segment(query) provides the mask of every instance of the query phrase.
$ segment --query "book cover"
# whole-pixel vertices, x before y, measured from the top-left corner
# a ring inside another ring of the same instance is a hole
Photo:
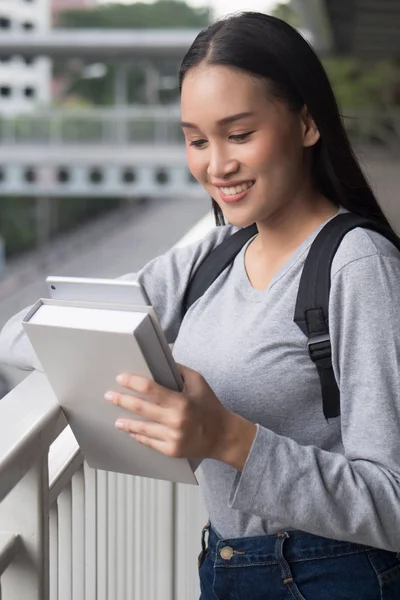
[[[170,389],[178,389],[176,374],[172,372],[171,365],[159,340],[159,334],[154,327],[151,309],[115,305],[52,300],[42,299],[34,306],[25,318],[24,327],[89,466],[100,469],[183,483],[198,484],[194,471],[200,462],[168,457],[153,449],[139,444],[125,432],[117,430],[114,425],[117,417],[139,418],[123,408],[111,405],[104,400],[104,393],[108,390],[128,392],[116,383],[116,376],[123,371],[151,378]]]

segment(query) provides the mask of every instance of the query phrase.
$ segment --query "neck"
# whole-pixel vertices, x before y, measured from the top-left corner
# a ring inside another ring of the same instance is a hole
[[[307,201],[302,198],[295,199],[275,211],[266,219],[257,223],[259,233],[255,241],[257,250],[262,255],[269,260],[278,260],[284,255],[290,254],[322,223],[337,214],[338,208],[320,193],[315,193],[308,196]]]

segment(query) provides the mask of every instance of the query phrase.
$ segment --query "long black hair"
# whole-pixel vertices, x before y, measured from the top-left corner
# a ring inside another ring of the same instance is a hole
[[[308,42],[292,27],[280,19],[257,12],[242,12],[219,20],[199,33],[183,59],[179,74],[179,86],[181,91],[184,78],[189,70],[203,62],[216,65],[224,65],[236,68],[266,80],[270,93],[284,101],[291,111],[299,111],[306,105],[320,133],[320,138],[313,150],[313,174],[318,188],[328,199],[356,214],[373,219],[391,228],[356,158],[345,130],[332,87],[322,64]],[[218,204],[212,199],[214,213],[217,225],[224,225],[224,216]]]

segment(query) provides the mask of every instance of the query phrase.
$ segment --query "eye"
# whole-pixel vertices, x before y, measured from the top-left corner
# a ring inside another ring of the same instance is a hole
[[[190,142],[189,145],[192,146],[199,148],[201,148],[206,142],[206,140],[202,140],[203,139],[199,140],[195,140]]]
[[[250,131],[252,132],[242,133],[244,134],[233,135],[229,136],[229,139],[233,141],[238,142],[243,141],[249,137],[255,131]]]
[[[233,135],[229,136],[229,140],[236,142],[240,142],[243,141],[249,137],[255,131],[251,131],[241,134]],[[189,145],[197,148],[202,149],[207,142],[207,140],[201,139],[199,140],[195,140],[190,142]]]

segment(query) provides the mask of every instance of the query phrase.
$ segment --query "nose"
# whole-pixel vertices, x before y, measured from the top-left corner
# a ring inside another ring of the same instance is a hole
[[[222,180],[227,176],[238,171],[239,167],[239,161],[229,155],[221,149],[215,148],[211,150],[207,172],[210,179],[218,179]]]

